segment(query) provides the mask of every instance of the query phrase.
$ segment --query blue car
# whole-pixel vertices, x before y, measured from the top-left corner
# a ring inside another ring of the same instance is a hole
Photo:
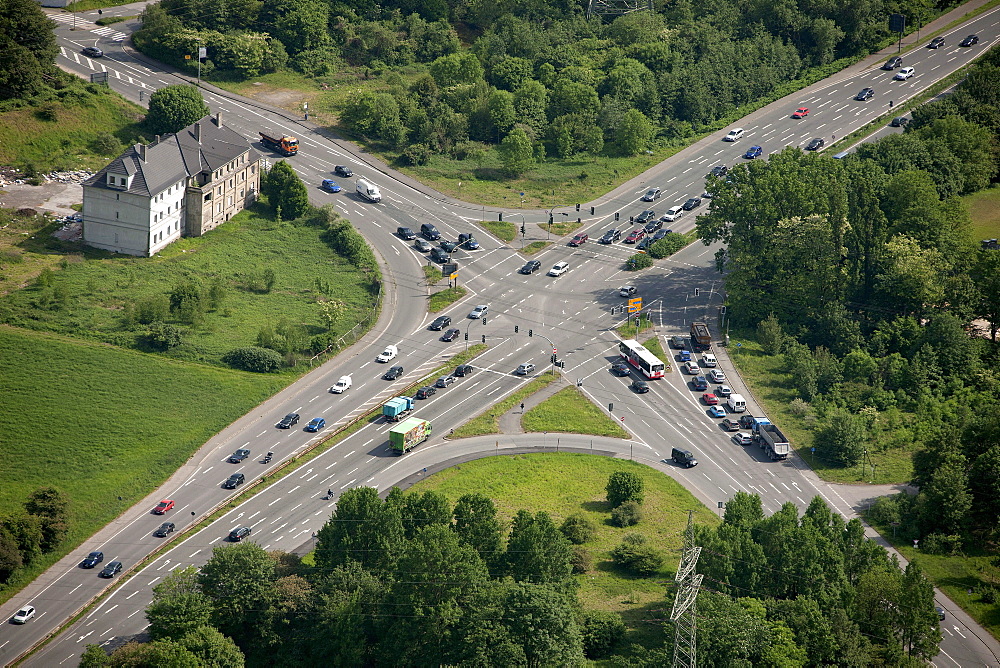
[[[305,431],[310,432],[316,432],[325,427],[326,423],[324,418],[314,418],[309,422],[305,428]]]
[[[711,417],[718,418],[725,417],[726,413],[725,409],[720,406],[717,405],[709,407],[708,412]]]
[[[321,188],[326,191],[333,193],[341,192],[342,188],[334,180],[330,179],[324,179],[321,184]]]
[[[744,155],[744,158],[749,159],[753,159],[762,155],[762,146],[753,146],[748,149]]]

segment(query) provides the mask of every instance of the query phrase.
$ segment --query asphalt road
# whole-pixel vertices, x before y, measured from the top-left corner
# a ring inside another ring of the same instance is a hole
[[[385,490],[460,459],[525,448],[573,448],[633,457],[672,475],[712,508],[740,489],[760,494],[768,513],[791,501],[802,509],[817,493],[842,515],[852,517],[863,492],[820,481],[798,457],[772,463],[755,447],[736,446],[707,413],[677,367],[643,396],[628,390],[629,379],[609,375],[607,366],[616,357],[617,287],[631,281],[663,337],[685,333],[693,318],[715,323],[722,297],[712,249],[697,243],[638,276],[623,272],[623,262],[634,250],[623,244],[568,247],[562,239],[537,255],[543,270],[527,277],[515,272],[525,261],[516,248],[477,231],[482,249],[456,252],[462,282],[471,295],[444,312],[475,342],[485,335],[491,348],[474,362],[477,371],[419,404],[417,415],[433,422],[436,436],[405,457],[393,457],[387,448],[387,423],[375,421],[203,529],[172,543],[104,600],[25,663],[44,666],[74,664],[87,643],[116,644],[142,631],[151,588],[175,567],[203,564],[235,525],[251,526],[251,539],[268,549],[305,550],[332,510],[333,502],[320,497],[361,484]],[[357,199],[350,178],[343,193],[310,192],[314,203],[332,203],[367,237],[382,260],[386,281],[384,313],[373,331],[358,344],[272,398],[212,439],[154,496],[129,510],[0,609],[7,616],[28,601],[38,608],[38,617],[23,627],[0,627],[0,659],[7,663],[59,625],[109,584],[76,565],[87,552],[98,549],[131,567],[164,542],[150,534],[166,518],[183,529],[234,494],[220,487],[231,472],[244,472],[251,483],[317,439],[300,428],[312,417],[323,416],[332,429],[373,408],[465,347],[465,340],[445,344],[427,325],[424,255],[393,234],[397,226],[433,222],[447,239],[474,230],[470,222],[481,218],[480,208],[451,200],[394,173],[347,144],[325,138],[289,115],[209,90],[205,101],[248,138],[265,128],[299,136],[301,154],[289,160],[308,185],[315,186],[341,163],[380,186],[384,200],[377,206]],[[917,68],[918,77],[893,83],[877,57],[752,114],[741,122],[746,137],[737,143],[721,142],[725,131],[701,141],[595,202],[596,215],[583,208],[583,230],[595,238],[608,227],[627,228],[629,217],[650,206],[638,200],[649,186],[661,187],[664,195],[651,206],[659,213],[701,191],[705,174],[714,164],[735,164],[749,145],[759,144],[766,154],[828,134],[844,135],[887,112],[889,98],[898,104],[987,49],[999,33],[996,9],[946,34],[947,48],[904,54],[905,64]],[[524,361],[544,370],[554,346],[566,364],[564,374],[601,406],[610,404],[634,437],[626,441],[566,435],[525,435],[445,441],[440,436],[528,382],[511,371]],[[56,30],[62,50],[60,65],[79,73],[107,70],[111,86],[133,99],[180,79],[122,48],[120,31],[82,26],[73,31],[65,22]],[[996,642],[960,613],[948,617],[939,665],[996,665]],[[388,343],[397,344],[407,376],[394,382],[379,379],[385,368],[373,359]],[[695,451],[701,465],[687,471],[663,462],[674,445]],[[546,236],[534,223],[548,219],[545,211],[508,212],[504,219],[529,223],[528,241]],[[761,414],[721,348],[717,352],[730,385],[748,398],[750,413]],[[352,374],[354,386],[343,395],[329,394],[328,387],[344,374]],[[178,505],[163,519],[149,513],[160,497],[174,499]],[[303,415],[300,424],[287,431],[273,427],[283,414],[294,411]],[[479,302],[491,306],[486,324],[464,317]],[[97,43],[108,53],[103,59],[85,59],[77,48]],[[230,465],[224,459],[239,447],[250,448],[253,458]],[[543,273],[561,259],[570,263],[570,271],[555,279]],[[969,32],[978,32],[982,42],[970,50],[954,45]],[[865,85],[876,88],[876,97],[864,103],[850,99]],[[693,228],[696,211],[672,225],[676,232]],[[789,118],[799,105],[811,108],[805,120]],[[276,453],[270,465],[258,463],[265,451]],[[572,207],[556,211],[577,217]]]

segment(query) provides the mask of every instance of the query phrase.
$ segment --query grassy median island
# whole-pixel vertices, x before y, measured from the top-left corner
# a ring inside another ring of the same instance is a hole
[[[149,493],[187,461],[188,457],[210,437],[287,384],[288,376],[251,374],[110,347],[101,343],[71,340],[62,336],[0,326],[0,431],[3,435],[3,465],[0,469],[0,516],[15,515],[29,493],[40,486],[55,486],[70,497],[69,535],[56,552],[39,557],[0,590],[0,601],[28,582],[68,551]]]
[[[490,409],[474,418],[458,428],[451,434],[451,438],[460,438],[500,433],[499,418],[527,397],[542,389],[560,377],[550,370],[542,373],[537,377],[503,400],[493,405]]]
[[[565,388],[553,396],[526,412],[521,421],[524,430],[530,432],[556,432],[582,434],[620,438],[629,438],[630,434],[620,426],[618,422],[611,418],[595,405],[579,390],[575,386]]]
[[[625,644],[636,643],[648,648],[661,646],[664,639],[663,620],[670,610],[664,603],[667,590],[666,582],[672,578],[677,565],[688,509],[695,509],[695,521],[700,524],[718,524],[718,518],[675,481],[651,468],[630,461],[576,453],[547,453],[541,454],[488,457],[448,468],[418,483],[411,490],[421,492],[431,490],[443,493],[453,502],[466,493],[480,492],[493,500],[503,521],[509,522],[519,509],[548,512],[558,527],[571,514],[580,513],[597,525],[596,536],[583,545],[593,559],[593,569],[576,577],[580,587],[578,598],[585,609],[614,611],[621,614],[630,629]],[[633,527],[621,528],[609,524],[611,508],[607,501],[605,488],[611,473],[623,470],[637,473],[644,481],[643,521]],[[609,552],[629,533],[641,533],[664,554],[665,560],[661,571],[648,578],[620,573],[610,560]]]

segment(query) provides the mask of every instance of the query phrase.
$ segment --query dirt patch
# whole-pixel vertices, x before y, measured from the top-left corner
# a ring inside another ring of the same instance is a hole
[[[69,183],[51,182],[36,186],[23,183],[19,184],[13,183],[0,187],[0,206],[12,209],[31,208],[42,212],[49,211],[59,216],[65,216],[75,214],[72,204],[81,204],[83,200],[82,184],[76,183]]]
[[[247,89],[246,94],[251,98],[269,105],[293,111],[301,111],[303,103],[309,102],[315,97],[315,93],[288,89],[280,89],[261,83],[255,83]]]

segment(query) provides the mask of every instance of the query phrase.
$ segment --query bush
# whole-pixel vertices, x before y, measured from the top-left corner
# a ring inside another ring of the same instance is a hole
[[[585,543],[592,539],[596,533],[597,529],[596,525],[583,515],[578,512],[567,517],[559,529],[567,539],[573,544],[578,545]]]
[[[99,132],[91,142],[91,148],[98,154],[107,156],[118,155],[122,150],[122,144],[115,136],[107,132]]]
[[[579,545],[575,545],[571,547],[570,563],[574,574],[582,574],[591,570],[593,566],[593,561],[590,552],[585,548]]]
[[[627,501],[634,501],[640,505],[644,499],[644,483],[640,476],[634,472],[628,471],[616,471],[610,476],[606,486],[607,500],[612,506],[616,507]]]
[[[629,258],[626,263],[626,270],[631,271],[636,271],[648,268],[652,266],[654,262],[652,257],[646,253],[637,253]]]
[[[431,156],[431,152],[430,148],[423,144],[414,144],[405,149],[401,157],[401,161],[406,165],[417,166],[425,165],[429,163]]]
[[[147,339],[154,348],[165,351],[180,345],[182,341],[182,334],[180,329],[173,325],[160,322],[154,322],[150,324],[147,334]]]
[[[955,556],[962,553],[963,541],[961,536],[957,535],[948,535],[937,533],[933,533],[926,536],[920,541],[919,546],[922,551],[930,554],[946,556]]]
[[[676,233],[669,233],[663,238],[649,246],[647,250],[650,257],[654,259],[661,259],[670,256],[684,248],[687,243],[687,239],[684,235]]]
[[[644,535],[632,533],[625,536],[622,542],[611,551],[611,556],[614,563],[619,567],[634,574],[644,576],[656,573],[662,566],[665,558],[654,548],[646,543],[646,539]]]
[[[283,363],[283,358],[278,352],[256,346],[247,346],[232,350],[223,356],[222,361],[236,368],[248,371],[261,373],[272,372],[280,368]]]
[[[624,528],[638,524],[642,518],[642,513],[641,508],[636,501],[626,501],[612,511],[612,522],[617,526]]]
[[[608,656],[623,639],[626,632],[626,625],[619,614],[607,611],[592,610],[584,612],[582,624],[583,647],[585,656],[589,659],[598,659]]]

